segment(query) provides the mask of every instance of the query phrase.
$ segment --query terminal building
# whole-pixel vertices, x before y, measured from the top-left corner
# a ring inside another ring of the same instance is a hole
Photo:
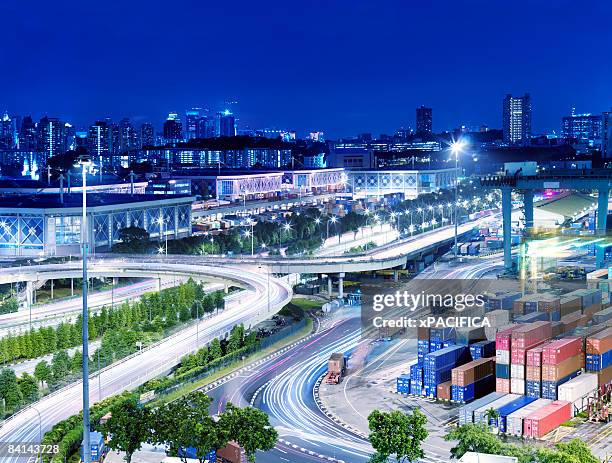
[[[0,198],[0,255],[9,256],[63,256],[80,255],[82,207],[82,194],[66,194],[62,196],[53,194],[25,195],[4,194]],[[177,196],[160,198],[156,195],[92,193],[87,195],[88,235],[92,250],[109,251],[115,243],[119,242],[119,233],[121,229],[132,226],[143,228],[148,232],[151,239],[171,239],[191,236],[191,206],[194,199],[192,196]]]

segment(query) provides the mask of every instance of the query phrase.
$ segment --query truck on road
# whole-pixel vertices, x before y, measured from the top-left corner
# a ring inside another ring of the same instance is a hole
[[[346,371],[347,359],[343,353],[333,353],[330,357],[328,361],[328,371],[325,377],[325,382],[328,384],[338,384],[341,380]]]

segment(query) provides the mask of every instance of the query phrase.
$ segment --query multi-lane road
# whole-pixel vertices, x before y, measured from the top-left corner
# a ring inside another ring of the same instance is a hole
[[[127,359],[104,369],[99,375],[92,376],[91,385],[91,403],[126,390],[131,389],[168,370],[178,363],[180,357],[210,342],[213,338],[225,335],[233,325],[243,323],[248,326],[267,318],[289,302],[292,294],[290,286],[284,281],[230,267],[216,268],[204,268],[178,264],[156,265],[158,271],[176,271],[185,274],[191,272],[195,275],[213,275],[217,278],[241,282],[246,290],[227,303],[226,309],[217,315],[193,325]],[[43,433],[59,421],[81,411],[82,387],[80,382],[71,385],[52,395],[46,397],[5,422],[0,430],[0,442],[38,442]]]

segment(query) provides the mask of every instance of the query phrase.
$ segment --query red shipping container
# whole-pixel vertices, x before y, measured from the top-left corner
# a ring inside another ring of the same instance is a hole
[[[526,349],[551,338],[552,331],[551,322],[541,321],[532,323],[525,324],[512,332],[511,337],[511,345],[513,349],[516,348]]]
[[[603,354],[607,352],[612,349],[612,328],[607,328],[607,329],[598,333],[588,337],[586,341],[586,354]]]
[[[500,331],[496,334],[496,350],[510,350],[511,340],[511,333],[520,327],[520,325],[514,325],[504,330]]]
[[[568,338],[554,341],[544,347],[542,355],[542,364],[557,364],[569,358],[577,355],[582,352],[582,343],[580,338]]]
[[[542,362],[542,356],[543,348],[551,342],[547,341],[542,344],[532,348],[527,351],[526,356],[526,366],[541,366]]]
[[[610,365],[610,366],[603,370],[599,372],[598,373],[598,384],[601,388],[601,386],[605,386],[611,383],[612,383],[612,365]]]
[[[449,381],[437,385],[437,399],[451,400],[451,385],[452,387],[451,381]]]
[[[510,393],[510,379],[496,378],[496,392],[505,393]]]
[[[511,353],[511,363],[515,364],[528,365],[527,360],[527,354],[531,349],[540,347],[547,341],[542,341],[544,342],[539,342],[533,346],[527,349],[523,348],[515,348],[513,345],[513,349]]]
[[[555,401],[550,404],[545,406],[529,415],[523,419],[523,435],[526,437],[541,438],[558,427],[563,423],[571,418],[572,412],[571,403],[563,401]]]

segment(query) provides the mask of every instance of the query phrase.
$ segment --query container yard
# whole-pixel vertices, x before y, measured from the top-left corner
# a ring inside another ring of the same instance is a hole
[[[481,423],[497,428],[500,433],[520,437],[540,439],[576,415],[596,421],[610,417],[610,398],[612,386],[612,328],[605,325],[612,317],[610,309],[602,307],[600,290],[582,289],[562,295],[542,294],[525,296],[517,292],[507,292],[488,297],[486,310],[496,318],[503,321],[495,333],[470,332],[455,330],[419,330],[417,344],[417,362],[409,367],[410,372],[397,378],[397,392],[458,404],[458,424]],[[498,415],[495,422],[487,422],[492,408]],[[515,323],[502,326],[513,317]]]

